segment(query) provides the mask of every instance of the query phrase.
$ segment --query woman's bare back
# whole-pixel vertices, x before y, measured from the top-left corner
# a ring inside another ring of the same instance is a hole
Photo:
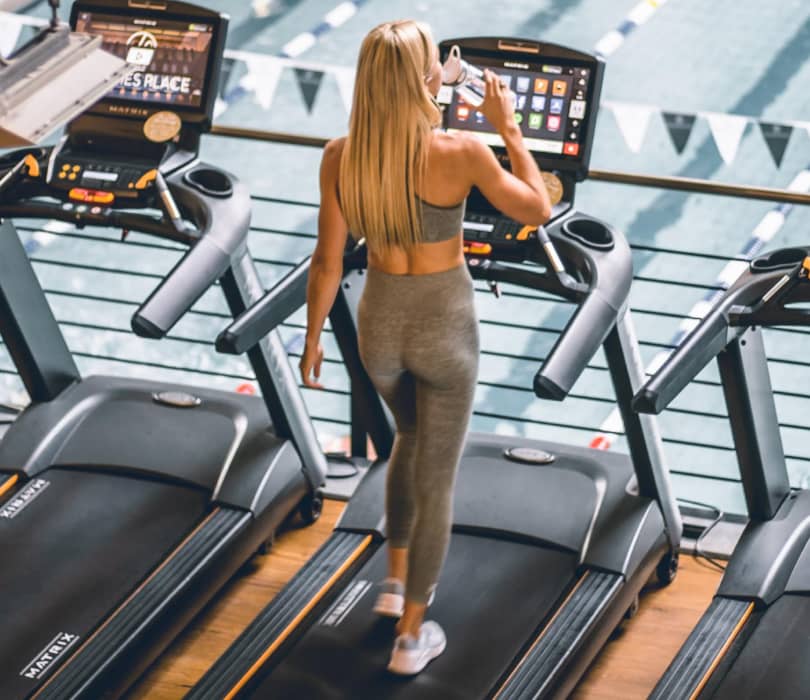
[[[464,138],[438,132],[434,132],[429,153],[424,187],[418,194],[426,202],[441,207],[455,206],[467,197],[471,183],[463,174]],[[369,253],[369,264],[389,274],[410,275],[428,274],[448,270],[464,263],[462,230],[455,237],[441,242],[420,244],[408,251],[398,248],[381,253]]]

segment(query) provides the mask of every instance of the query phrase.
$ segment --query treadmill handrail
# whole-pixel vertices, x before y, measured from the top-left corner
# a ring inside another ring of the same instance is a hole
[[[246,352],[256,345],[263,337],[275,329],[306,303],[306,289],[312,258],[308,257],[297,265],[265,294],[262,298],[243,313],[218,335],[215,345],[216,350],[221,353],[238,355]]]
[[[573,385],[606,338],[625,308],[632,278],[632,258],[626,239],[611,230],[613,245],[608,256],[561,233],[557,225],[548,231],[562,259],[575,269],[582,282],[572,279],[572,284],[564,284],[550,267],[536,268],[508,265],[494,260],[484,259],[469,265],[471,276],[493,282],[501,281],[547,292],[581,304],[538,371],[534,381],[534,390],[539,397],[563,400]],[[231,354],[246,352],[264,336],[286,320],[305,303],[307,278],[311,262],[310,257],[300,263],[250,308],[220,333],[215,344],[218,351]],[[344,270],[366,266],[365,245],[359,245],[344,257]],[[539,263],[547,263],[541,248],[535,254]],[[585,218],[580,214],[574,213],[564,219]]]
[[[90,207],[64,206],[62,202],[46,201],[43,197],[54,197],[54,190],[39,173],[11,185],[0,193],[0,217],[29,218],[51,218],[79,225],[100,225],[138,231],[175,241],[191,247],[133,315],[131,326],[136,335],[151,338],[162,338],[191,307],[227,270],[233,259],[246,249],[251,213],[251,201],[248,189],[231,174],[195,160],[165,177],[158,171],[155,183],[155,200],[161,208],[161,216],[103,208],[94,213]],[[15,167],[12,159],[4,172],[11,173]],[[193,222],[193,226],[186,226],[180,215]],[[196,180],[194,175],[199,173],[203,176]]]
[[[762,302],[783,278],[797,271],[794,265],[756,273],[750,266],[671,353],[663,364],[645,383],[635,395],[632,405],[634,410],[641,413],[661,413],[703,369],[733,341],[754,325],[777,325],[781,320],[778,315],[769,320],[768,312],[758,313],[755,307]],[[810,324],[810,318],[803,314],[806,323]]]
[[[199,228],[199,240],[179,261],[133,315],[131,322],[133,331],[139,336],[151,338],[162,338],[196,302],[228,269],[233,259],[245,250],[251,217],[251,201],[248,189],[231,174],[217,170],[229,183],[231,190],[227,197],[210,196],[188,180],[188,176],[203,169],[214,170],[211,166],[197,164],[173,174],[166,181],[178,205]]]
[[[246,352],[256,345],[261,339],[273,331],[306,303],[306,293],[309,272],[313,258],[309,256],[299,263],[256,302],[231,323],[218,335],[215,345],[217,352],[238,355]],[[362,241],[344,254],[343,263],[344,273],[354,269],[366,267],[366,246]]]
[[[96,225],[141,232],[188,245],[192,244],[199,239],[199,233],[191,228],[179,232],[168,220],[144,214],[137,214],[130,211],[113,211],[106,214],[95,214],[89,211],[81,213],[66,210],[56,203],[33,199],[7,203],[0,202],[0,218],[12,218],[53,219],[81,226],[88,225]]]
[[[537,397],[561,401],[568,395],[576,382],[626,310],[633,277],[632,254],[625,237],[604,222],[574,212],[549,232],[561,257],[566,261],[568,268],[574,268],[587,285],[587,291],[560,295],[578,302],[579,306],[564,328],[534,378],[533,387]],[[602,227],[612,243],[606,250],[588,246],[582,238],[572,238],[566,232],[567,226],[584,220],[596,228]]]

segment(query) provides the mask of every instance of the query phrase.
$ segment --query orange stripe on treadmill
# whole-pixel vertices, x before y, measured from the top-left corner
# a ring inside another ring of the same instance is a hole
[[[19,479],[19,476],[15,474],[15,475],[11,476],[9,480],[0,485],[0,496],[2,496],[10,490],[16,484]]]
[[[166,558],[126,599],[72,654],[68,657],[42,687],[37,690],[35,694],[31,696],[32,700],[38,697],[53,680],[57,678],[62,671],[69,666],[70,662],[104,629],[112,622],[138,593],[183,549],[188,542],[220,509],[216,507],[205,519],[200,522]]]
[[[722,660],[736,638],[752,614],[754,607],[753,601],[747,607],[726,641],[712,662],[709,668],[690,696],[689,700],[695,700],[703,690],[712,675]]]
[[[551,618],[541,631],[533,643],[504,682],[498,692],[494,697],[494,700],[498,700],[497,699],[518,671],[526,659],[540,642],[547,632],[550,627],[588,576],[590,572],[586,571],[580,578]]]
[[[334,584],[359,557],[372,541],[372,536],[368,534],[352,553],[302,609],[250,668],[231,690],[225,695],[223,700],[232,700],[257,672],[260,668],[290,635],[298,625],[320,601]]]

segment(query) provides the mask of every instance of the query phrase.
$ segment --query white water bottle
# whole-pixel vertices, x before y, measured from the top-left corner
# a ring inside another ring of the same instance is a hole
[[[442,84],[452,87],[464,101],[476,108],[480,106],[484,99],[486,88],[484,78],[484,71],[462,59],[459,45],[453,45],[442,67]]]

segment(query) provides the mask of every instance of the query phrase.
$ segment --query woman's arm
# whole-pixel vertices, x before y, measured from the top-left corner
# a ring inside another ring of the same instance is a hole
[[[551,215],[551,202],[535,159],[525,146],[521,131],[514,119],[514,108],[509,92],[494,74],[486,71],[486,95],[480,110],[503,138],[510,161],[512,172],[508,172],[500,165],[489,147],[474,137],[468,140],[467,149],[472,184],[476,185],[491,204],[511,218],[528,225],[541,225],[547,222]]]
[[[299,365],[304,384],[311,387],[323,388],[309,377],[314,369],[315,380],[319,379],[323,355],[320,338],[324,323],[334,303],[343,273],[343,258],[348,232],[347,225],[341,212],[337,195],[337,187],[340,161],[343,149],[344,139],[329,141],[324,150],[320,172],[321,199],[318,220],[318,237],[316,247],[312,256],[307,285],[307,327],[305,348]]]

